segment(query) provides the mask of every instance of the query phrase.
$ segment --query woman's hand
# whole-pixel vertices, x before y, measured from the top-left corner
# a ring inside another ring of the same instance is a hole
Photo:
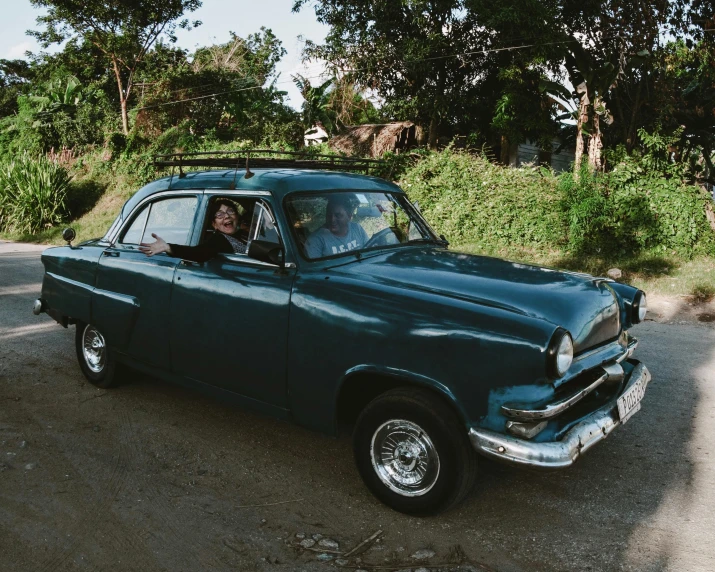
[[[167,243],[160,237],[153,233],[151,235],[156,241],[152,243],[140,243],[139,250],[147,256],[151,256],[162,253],[167,253],[170,255],[172,254],[170,245]]]

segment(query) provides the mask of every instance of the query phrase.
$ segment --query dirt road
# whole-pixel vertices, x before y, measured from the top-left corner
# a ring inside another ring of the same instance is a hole
[[[398,514],[378,503],[364,487],[354,467],[348,438],[334,440],[140,375],[116,390],[99,390],[84,382],[74,357],[73,329],[64,330],[46,316],[33,317],[30,306],[39,293],[42,271],[38,248],[0,243],[0,571],[201,571],[206,570],[327,571],[340,567],[369,570],[490,570],[494,571],[575,570],[715,570],[715,330],[712,323],[679,318],[678,300],[667,301],[673,308],[656,313],[664,323],[650,321],[631,330],[642,341],[636,356],[647,364],[654,376],[641,412],[567,471],[552,473],[525,472],[484,462],[473,496],[457,509],[435,518],[417,519]],[[343,558],[343,554],[380,529],[382,539],[362,554]],[[337,541],[339,555],[324,550],[317,541],[309,550],[298,544],[313,537]]]

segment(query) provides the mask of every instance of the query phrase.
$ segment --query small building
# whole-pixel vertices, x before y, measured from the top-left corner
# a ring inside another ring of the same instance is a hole
[[[344,132],[330,139],[328,143],[331,149],[341,152],[349,156],[374,157],[380,157],[386,152],[400,153],[415,147],[423,143],[423,136],[422,129],[410,121],[382,124],[368,124],[347,127]]]
[[[329,136],[327,132],[322,125],[318,124],[304,132],[304,145],[308,147],[321,144],[326,142],[329,140]]]
[[[575,150],[571,149],[563,149],[559,152],[557,152],[561,142],[557,140],[552,140],[552,147],[551,151],[545,151],[530,141],[525,142],[517,145],[511,145],[509,151],[509,166],[516,167],[526,164],[530,164],[538,166],[549,166],[556,172],[560,172],[569,171],[572,167],[575,157]]]

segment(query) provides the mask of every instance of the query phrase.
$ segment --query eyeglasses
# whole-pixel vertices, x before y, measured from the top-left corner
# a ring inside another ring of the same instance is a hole
[[[234,216],[236,215],[236,211],[232,209],[228,209],[224,211],[219,210],[215,213],[214,218],[218,220],[222,220],[227,216]]]

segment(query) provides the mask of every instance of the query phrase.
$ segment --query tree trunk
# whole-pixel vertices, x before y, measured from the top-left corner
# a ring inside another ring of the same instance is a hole
[[[638,84],[635,101],[633,106],[630,123],[628,127],[626,142],[626,148],[629,155],[636,145],[636,121],[638,112],[640,105],[641,87],[642,89],[643,80],[641,79]]]
[[[430,121],[429,132],[428,146],[432,149],[436,149],[438,140],[438,124],[439,120],[438,115],[435,111],[432,116]]]
[[[510,144],[508,138],[502,134],[501,139],[501,145],[500,160],[502,164],[508,166],[510,163]]]
[[[574,179],[578,181],[580,173],[580,169],[584,150],[584,144],[582,132],[583,124],[588,121],[588,106],[589,100],[586,93],[583,93],[579,103],[579,110],[577,122],[576,147],[575,149],[574,172]]]
[[[125,94],[124,87],[122,83],[121,76],[117,60],[113,58],[112,61],[115,76],[117,83],[120,101],[123,130],[125,136],[129,134],[129,126],[127,108],[127,101],[128,93]]]
[[[593,115],[593,132],[589,138],[588,159],[591,170],[595,172],[600,171],[602,166],[601,161],[602,135],[600,131],[600,119],[597,113]]]
[[[123,127],[123,132],[125,136],[129,134],[128,116],[127,109],[127,101],[123,96],[120,101],[122,121]]]

